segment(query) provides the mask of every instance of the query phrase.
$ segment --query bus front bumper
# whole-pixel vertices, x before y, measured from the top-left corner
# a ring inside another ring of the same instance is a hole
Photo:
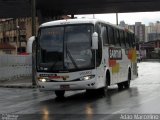
[[[38,81],[40,91],[50,91],[61,90],[65,90],[67,91],[72,90],[76,90],[91,89],[97,89],[96,82],[96,80],[94,79],[90,79],[92,80],[79,81],[73,82],[75,81],[69,82],[44,82]]]

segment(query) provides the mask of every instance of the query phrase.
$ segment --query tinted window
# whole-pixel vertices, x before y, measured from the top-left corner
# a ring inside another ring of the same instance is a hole
[[[129,48],[130,35],[129,33],[125,32],[125,39],[126,47]]]
[[[132,46],[132,34],[130,33],[128,33],[128,43],[131,48]]]
[[[134,34],[131,35],[132,47],[136,46],[135,45],[135,38]]]
[[[100,35],[104,34],[100,32],[102,32],[101,27],[102,29],[102,26],[99,22],[96,26],[96,32],[97,32],[99,36],[98,37],[98,50],[96,52],[96,59],[97,63],[96,61],[96,66],[99,66],[101,62],[102,56],[102,43]]]
[[[109,43],[113,45],[115,44],[114,37],[114,29],[112,27],[108,26],[107,29],[108,27],[108,31]]]
[[[120,46],[120,38],[119,31],[115,29],[115,44],[116,46]]]
[[[124,31],[120,31],[120,38],[121,46],[124,47],[125,47],[125,38]]]
[[[107,31],[105,26],[103,26],[101,30],[102,31],[101,34],[102,32],[102,37],[104,44],[109,44],[109,41]]]

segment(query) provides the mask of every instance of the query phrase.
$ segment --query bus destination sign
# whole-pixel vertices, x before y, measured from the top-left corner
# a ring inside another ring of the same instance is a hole
[[[120,48],[116,48],[110,47],[109,50],[109,59],[112,60],[121,60],[122,58],[122,50]]]

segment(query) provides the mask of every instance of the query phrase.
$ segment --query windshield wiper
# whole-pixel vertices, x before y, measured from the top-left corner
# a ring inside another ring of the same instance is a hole
[[[75,68],[79,69],[76,63],[69,50],[67,48],[66,50],[68,55],[71,60],[71,61],[75,67]]]
[[[58,61],[57,59],[50,67],[51,70],[55,67]]]

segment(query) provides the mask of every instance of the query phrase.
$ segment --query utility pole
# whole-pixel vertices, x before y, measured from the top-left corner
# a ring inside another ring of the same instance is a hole
[[[22,51],[21,45],[20,32],[20,28],[21,27],[17,26],[18,30],[18,35],[19,47],[19,52],[21,55]]]
[[[32,16],[31,14],[32,18],[32,36],[36,36],[36,0],[31,0],[31,12]],[[36,47],[35,43],[36,45],[35,40],[32,44],[32,85],[34,86],[38,85],[36,83],[36,77],[35,79],[36,72],[36,70],[35,67],[36,69],[35,64],[36,64],[35,59],[35,52],[36,50],[35,51]]]
[[[116,13],[116,24],[118,27],[118,13]]]
[[[17,39],[18,37],[17,43],[19,43],[19,53],[21,53],[21,47],[20,34],[20,26],[15,27],[17,28]],[[18,49],[17,52],[18,54]],[[18,47],[18,44],[17,45]]]
[[[31,6],[32,10],[32,36],[35,36],[36,34],[36,28],[35,30],[36,26],[36,5],[35,1],[37,0],[32,0]]]
[[[95,14],[93,14],[93,19],[95,19]]]

